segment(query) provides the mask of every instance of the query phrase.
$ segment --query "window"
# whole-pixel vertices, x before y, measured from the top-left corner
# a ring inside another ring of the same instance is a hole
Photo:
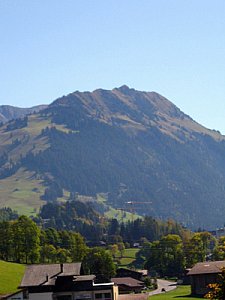
[[[56,296],[58,297],[55,299],[60,300],[72,300],[72,296],[70,295],[64,295],[60,296]]]
[[[104,295],[104,299],[107,300],[111,300],[111,293],[105,293]]]
[[[77,294],[75,298],[77,299],[75,300],[90,300],[91,298],[91,294],[79,294],[78,295]]]
[[[107,300],[111,300],[112,299],[111,294],[112,293],[96,293],[95,295],[95,299]]]

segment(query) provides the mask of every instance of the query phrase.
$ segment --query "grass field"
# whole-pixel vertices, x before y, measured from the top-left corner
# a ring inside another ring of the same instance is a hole
[[[6,125],[2,126],[0,129],[0,156],[4,153],[8,153],[8,160],[16,163],[30,151],[34,154],[47,149],[50,145],[47,136],[41,136],[41,131],[47,127],[55,127],[59,130],[68,134],[69,130],[63,126],[52,123],[49,117],[43,117],[38,114],[28,116],[28,126],[20,129],[11,131],[7,130]],[[34,215],[38,212],[40,208],[45,202],[40,200],[40,196],[43,195],[45,187],[42,181],[35,172],[30,172],[21,167],[16,173],[11,176],[0,179],[0,208],[5,207],[9,207],[15,210],[20,214],[30,215]],[[14,146],[16,140],[19,143]],[[65,200],[64,196],[61,200]]]
[[[133,213],[129,212],[119,209],[115,209],[111,207],[109,207],[109,209],[106,213],[105,211],[105,216],[109,218],[114,218],[118,220],[120,222],[124,222],[131,221],[135,220],[139,218],[143,218],[141,216],[136,214],[131,214]]]
[[[40,200],[40,196],[44,193],[44,187],[41,180],[36,179],[33,173],[28,171],[21,168],[13,175],[0,180],[0,195],[1,193],[0,202],[0,207],[10,207],[15,210],[22,214],[28,215],[28,216],[36,214],[39,210],[40,206],[42,206],[45,202]]]
[[[177,289],[174,290],[170,292],[162,294],[152,296],[148,299],[157,300],[168,300],[175,299],[180,300],[184,299],[189,300],[204,299],[202,298],[197,297],[193,297],[189,294],[191,294],[191,290],[190,286],[178,286]]]
[[[25,266],[20,264],[5,262],[0,260],[0,295],[16,292],[18,290],[17,288],[19,285],[21,281],[25,270]]]
[[[120,264],[119,262],[118,267],[129,267],[135,263],[136,256],[135,258],[136,253],[140,250],[137,248],[129,248],[124,250],[123,256],[124,257],[120,258],[120,254],[118,253],[116,257],[118,259],[120,259]]]

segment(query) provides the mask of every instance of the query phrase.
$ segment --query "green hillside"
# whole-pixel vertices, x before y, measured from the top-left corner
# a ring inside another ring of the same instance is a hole
[[[18,121],[13,120],[8,123],[1,126],[0,129],[0,201],[0,207],[10,207],[21,214],[32,215],[36,214],[40,208],[46,201],[41,200],[41,197],[44,193],[46,185],[45,180],[45,176],[31,170],[26,169],[21,163],[21,159],[29,153],[37,154],[41,151],[46,150],[50,145],[46,136],[42,138],[41,133],[44,129],[54,127],[63,132],[68,132],[68,130],[63,126],[52,123],[48,116],[41,116],[38,114],[27,116],[27,122],[22,126],[18,126]],[[69,194],[65,192],[61,200],[67,199]]]
[[[12,293],[17,291],[19,289],[17,289],[20,284],[25,270],[25,266],[20,264],[6,262],[0,260],[0,295]]]

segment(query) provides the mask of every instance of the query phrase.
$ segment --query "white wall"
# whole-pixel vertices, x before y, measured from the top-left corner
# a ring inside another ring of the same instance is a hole
[[[52,300],[52,292],[48,292],[50,293],[29,293],[29,300]]]

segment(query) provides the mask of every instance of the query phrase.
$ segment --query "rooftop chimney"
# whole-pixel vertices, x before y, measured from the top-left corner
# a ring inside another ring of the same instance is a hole
[[[63,263],[60,263],[60,273],[63,273]]]

